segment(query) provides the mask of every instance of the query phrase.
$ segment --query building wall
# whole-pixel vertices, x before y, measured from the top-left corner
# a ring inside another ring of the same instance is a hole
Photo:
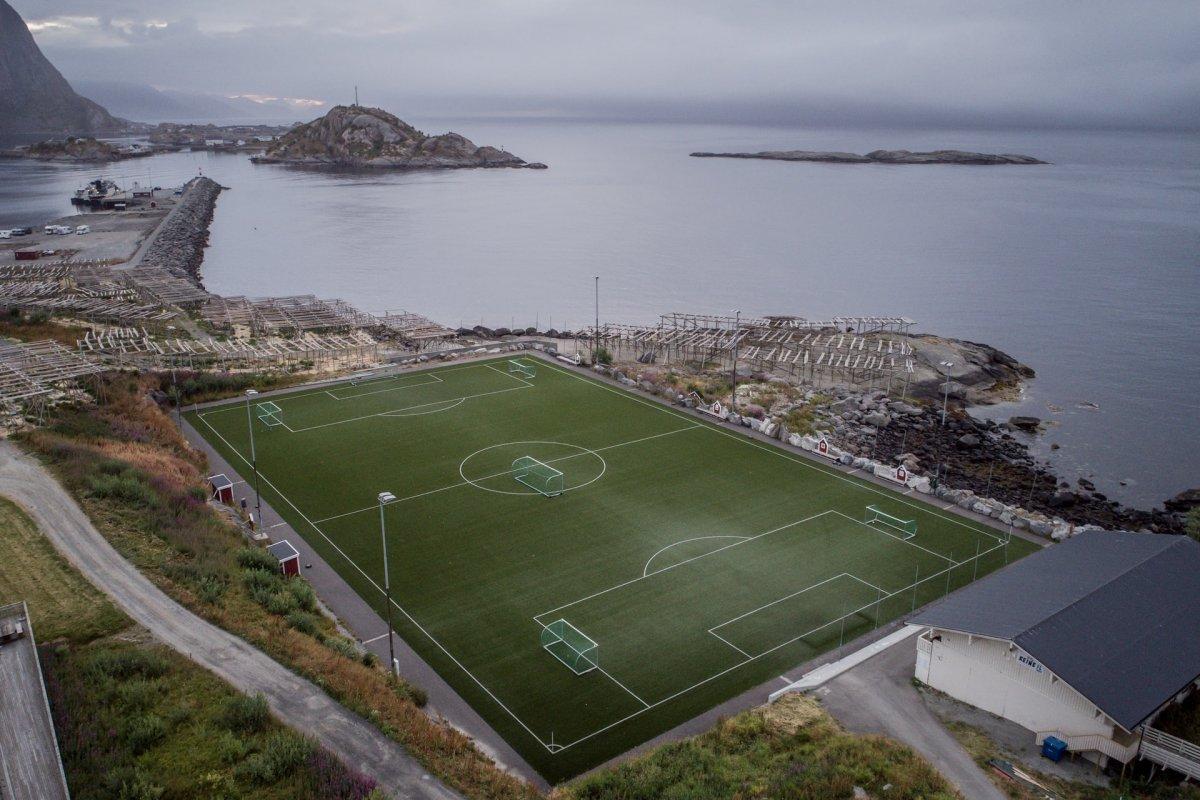
[[[962,701],[1013,721],[1034,732],[1058,731],[1071,736],[1099,735],[1109,738],[1113,736],[1114,726],[1092,703],[1054,676],[1049,670],[1020,649],[1007,642],[936,630],[931,634],[941,640],[932,640],[929,631],[918,638],[917,678],[934,688]]]

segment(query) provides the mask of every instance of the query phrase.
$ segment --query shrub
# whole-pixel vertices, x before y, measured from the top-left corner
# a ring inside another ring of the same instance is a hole
[[[303,633],[316,636],[318,630],[316,620],[312,615],[301,610],[297,609],[290,612],[286,615],[286,621],[289,626]]]
[[[360,656],[358,648],[354,644],[344,637],[337,635],[332,635],[325,639],[324,644],[332,650],[349,659],[354,660],[358,660]]]
[[[157,680],[149,680],[142,678],[134,678],[120,685],[117,690],[117,695],[120,701],[132,710],[144,711],[152,707],[158,700],[162,692],[163,687],[161,682]]]
[[[147,714],[132,717],[126,724],[122,733],[121,738],[132,754],[141,754],[158,742],[166,735],[166,725],[160,717]]]
[[[268,724],[270,717],[269,706],[265,697],[261,693],[253,696],[241,695],[231,698],[224,709],[223,722],[232,731],[242,733],[253,733],[263,730]]]
[[[262,752],[253,754],[235,768],[235,775],[242,780],[259,785],[267,785],[277,781],[305,763],[313,752],[315,747],[312,742],[288,731],[283,731],[270,735],[263,744]]]
[[[284,617],[296,609],[297,605],[295,598],[290,592],[285,591],[270,595],[265,605],[266,608],[270,613]]]
[[[316,608],[316,596],[314,591],[310,585],[305,581],[298,579],[294,579],[287,581],[288,589],[295,600],[298,607],[304,611],[313,612]]]
[[[154,508],[160,505],[160,497],[134,471],[130,470],[118,475],[101,474],[89,477],[87,481],[87,489],[90,496],[100,499],[113,499],[123,501],[144,508]]]
[[[86,671],[94,679],[116,681],[125,680],[133,677],[152,678],[160,677],[168,671],[168,664],[162,656],[147,650],[106,650],[95,653],[88,663]]]
[[[199,590],[199,594],[202,600],[209,604],[214,605],[220,602],[229,586],[222,577],[210,574],[204,576],[200,579]]]
[[[264,550],[256,547],[248,547],[237,550],[236,559],[240,567],[248,570],[255,569],[274,574],[278,574],[278,565],[274,557]]]
[[[243,739],[228,731],[223,731],[215,743],[215,752],[220,761],[228,766],[241,761],[247,754],[248,748]]]
[[[257,568],[250,568],[242,570],[243,581],[247,588],[252,591],[259,589],[273,594],[284,589],[284,581],[278,572],[265,570]]]

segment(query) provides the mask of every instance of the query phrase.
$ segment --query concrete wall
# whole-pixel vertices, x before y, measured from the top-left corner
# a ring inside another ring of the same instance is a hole
[[[1053,675],[1048,669],[1011,643],[934,629],[918,638],[917,678],[932,687],[962,701],[1013,721],[1034,732],[1057,731],[1073,736],[1099,735],[1110,739],[1114,734],[1114,725],[1088,700]]]

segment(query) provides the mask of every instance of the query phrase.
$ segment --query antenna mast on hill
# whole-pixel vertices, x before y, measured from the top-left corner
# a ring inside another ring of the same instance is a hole
[[[357,85],[355,85],[355,106],[358,106],[359,104],[358,89]]]

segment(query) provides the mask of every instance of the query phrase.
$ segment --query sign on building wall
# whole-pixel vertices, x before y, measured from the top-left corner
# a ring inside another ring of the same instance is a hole
[[[1017,660],[1022,664],[1040,674],[1044,672],[1044,667],[1037,661],[1031,657],[1023,653],[1019,653],[1017,656]]]

